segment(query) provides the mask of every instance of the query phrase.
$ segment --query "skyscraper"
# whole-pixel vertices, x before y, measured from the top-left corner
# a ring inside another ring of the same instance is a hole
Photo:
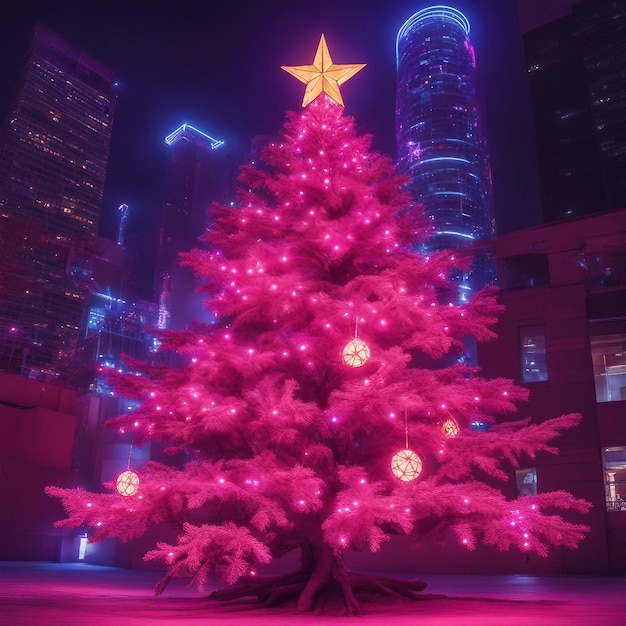
[[[0,133],[0,264],[2,271],[0,290],[0,368],[38,379],[58,378],[64,372],[64,364],[74,351],[90,277],[94,243],[98,228],[116,97],[114,93],[112,71],[86,54],[75,49],[43,26],[37,26],[10,113]]]
[[[234,172],[228,170],[232,162],[229,154],[224,154],[223,141],[215,139],[197,128],[185,123],[164,138],[170,152],[164,201],[162,207],[156,287],[159,310],[159,328],[184,329],[191,321],[203,319],[202,298],[194,292],[195,283],[192,271],[188,268],[180,266],[179,253],[199,246],[198,238],[207,230],[207,211],[213,201],[225,202],[230,199],[235,177]]]
[[[72,386],[82,392],[89,390],[109,393],[110,387],[106,379],[106,369],[111,368],[127,371],[122,355],[148,362],[153,358],[156,347],[156,341],[152,332],[156,325],[156,305],[152,302],[143,301],[138,298],[137,280],[139,253],[106,238],[96,237],[96,253],[93,263],[91,290],[81,323],[80,334],[74,359],[70,381]]]
[[[495,227],[487,139],[480,119],[474,51],[469,39],[470,23],[459,10],[445,6],[433,6],[419,11],[410,17],[399,30],[396,41],[397,74],[396,139],[398,167],[412,178],[410,185],[416,199],[424,205],[426,213],[432,220],[435,233],[428,249],[469,247],[476,240],[493,236]],[[490,265],[483,257],[477,257],[470,275],[456,277],[462,294],[491,281],[492,276]]]
[[[544,222],[552,222],[626,207],[626,2],[622,0],[581,0],[555,19],[530,30],[523,35],[534,121]]]

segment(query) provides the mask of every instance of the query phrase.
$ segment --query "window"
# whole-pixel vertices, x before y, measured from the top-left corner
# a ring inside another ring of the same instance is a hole
[[[523,383],[544,381],[548,380],[548,374],[546,358],[545,341],[545,330],[543,325],[539,325],[520,328],[519,335],[520,343],[521,365],[521,378]]]
[[[515,473],[516,491],[518,496],[537,495],[537,479],[536,468],[525,468],[516,470]]]
[[[605,494],[607,511],[626,511],[626,447],[612,447],[603,449],[603,462],[605,481]]]
[[[626,400],[626,334],[611,334],[591,336],[590,340],[596,396],[596,402],[608,402]]]
[[[548,254],[536,254],[529,254],[512,256],[504,259],[505,278],[505,282],[508,289],[521,289],[530,288],[548,285],[550,281],[549,274]]]
[[[78,560],[84,560],[87,546],[88,542],[88,538],[86,533],[85,533],[79,537],[79,547]]]

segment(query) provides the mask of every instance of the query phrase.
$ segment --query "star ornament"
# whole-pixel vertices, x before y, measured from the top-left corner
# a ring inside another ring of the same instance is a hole
[[[339,87],[363,68],[366,64],[333,64],[324,35],[322,34],[312,65],[298,66],[281,66],[281,68],[302,82],[306,84],[306,88],[303,100],[302,106],[305,107],[323,92],[339,105],[344,106]]]

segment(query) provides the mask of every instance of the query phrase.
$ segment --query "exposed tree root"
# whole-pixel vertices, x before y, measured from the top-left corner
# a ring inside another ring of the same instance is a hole
[[[269,577],[254,578],[248,577],[243,583],[223,589],[214,591],[209,597],[220,602],[239,601],[246,598],[255,598],[260,602],[266,602],[273,595],[285,588],[297,587],[302,590],[306,582],[308,576],[299,570],[285,575],[268,578]]]
[[[431,598],[436,596],[420,594],[427,585],[421,580],[407,580],[391,577],[349,572],[344,565],[342,555],[336,555],[325,541],[294,540],[288,548],[300,547],[301,551],[301,568],[297,571],[273,577],[247,577],[238,584],[212,592],[210,599],[237,610],[275,607],[286,602],[296,600],[296,613],[316,611],[321,613],[325,605],[331,600],[342,598],[346,615],[358,615],[361,611],[356,595],[368,596],[373,595],[398,599],[409,599],[413,600]],[[156,586],[155,594],[159,596],[174,576],[168,573]]]
[[[169,574],[159,581],[155,587],[154,592],[155,596],[161,595],[165,589],[171,581],[173,577],[171,574]]]
[[[419,580],[404,580],[386,576],[367,575],[348,572],[338,560],[330,568],[316,567],[313,572],[306,573],[301,571],[270,578],[249,579],[238,585],[213,592],[209,599],[240,608],[269,608],[296,599],[296,612],[322,611],[325,604],[330,598],[342,596],[346,615],[358,615],[361,611],[356,595],[379,595],[385,597],[419,599],[418,593],[426,587],[426,583]]]

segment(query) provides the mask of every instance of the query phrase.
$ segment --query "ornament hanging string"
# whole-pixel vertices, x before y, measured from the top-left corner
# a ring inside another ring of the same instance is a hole
[[[129,450],[129,454],[128,461],[127,470],[130,470],[131,459],[132,455],[132,445],[131,443]]]
[[[408,436],[408,423],[407,410],[406,407],[404,412],[405,414],[405,444],[406,449],[409,449]]]

